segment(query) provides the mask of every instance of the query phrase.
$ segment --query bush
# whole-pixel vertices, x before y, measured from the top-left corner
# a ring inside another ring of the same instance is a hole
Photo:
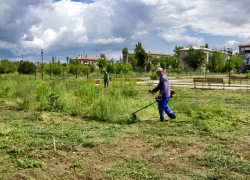
[[[250,70],[247,70],[246,72],[246,76],[245,76],[248,80],[250,77]]]
[[[157,80],[159,78],[157,74],[153,72],[152,73],[150,77],[151,80]]]
[[[36,70],[36,67],[34,63],[26,61],[21,61],[19,66],[18,67],[18,73],[23,74],[34,74]]]

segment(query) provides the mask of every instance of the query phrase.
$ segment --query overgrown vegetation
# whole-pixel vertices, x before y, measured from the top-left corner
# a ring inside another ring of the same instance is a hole
[[[154,86],[140,85],[135,82],[127,83],[123,81],[110,82],[110,88],[104,89],[101,82],[98,87],[91,81],[72,79],[61,81],[56,80],[46,81],[30,81],[21,77],[14,80],[0,80],[0,101],[0,179],[147,179],[250,179],[249,129],[250,130],[249,98],[247,90],[211,90],[193,89],[181,87],[172,87],[178,95],[171,99],[169,105],[176,114],[178,118],[164,123],[159,122],[157,103],[141,111],[137,115],[140,121],[134,122],[129,114],[154,101],[153,96],[147,92]],[[52,135],[56,140],[56,153],[53,152],[53,146]]]

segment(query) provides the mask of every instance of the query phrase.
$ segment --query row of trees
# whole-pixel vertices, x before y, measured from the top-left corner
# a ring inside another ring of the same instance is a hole
[[[176,46],[174,50],[175,54],[175,56],[168,57],[164,56],[159,57],[159,58],[148,55],[142,46],[142,45],[139,41],[138,44],[137,43],[134,50],[134,54],[132,54],[128,55],[128,51],[127,47],[124,48],[122,52],[123,53],[123,57],[120,61],[121,66],[125,66],[129,63],[132,67],[134,69],[144,70],[149,71],[154,68],[160,65],[161,67],[165,69],[172,68],[176,69],[178,68],[182,69],[183,68],[179,66],[179,51],[185,47],[181,46]]]
[[[187,55],[184,56],[183,59],[189,66],[190,67],[194,68],[195,70],[200,68],[203,66],[205,66],[207,70],[211,71],[212,72],[226,72],[233,69],[233,70],[237,70],[241,68],[242,60],[238,55],[232,55],[230,56],[230,60],[226,60],[227,56],[227,54],[226,54],[221,51],[214,51],[209,57],[209,62],[206,62],[207,56],[207,54],[202,50],[193,50],[195,49],[191,46],[187,52]],[[229,63],[230,61],[230,65]]]
[[[148,55],[142,46],[143,45],[139,42],[135,45],[134,54],[130,55],[129,56],[127,46],[122,51],[123,56],[120,62],[115,63],[112,58],[109,64],[105,56],[102,57],[97,60],[97,65],[101,71],[104,67],[110,73],[132,73],[133,69],[145,70],[149,71],[159,66],[165,69],[169,69],[170,68],[183,70],[183,67],[179,65],[179,61],[180,49],[185,48],[182,46],[175,46],[174,53],[175,51],[175,55],[170,57],[166,57],[162,56],[158,58]],[[95,65],[91,63],[87,65],[81,64],[79,59],[70,59],[70,63],[67,67],[65,63],[61,64],[60,61],[56,62],[54,61],[54,57],[52,57],[52,62],[48,63],[44,63],[37,68],[34,63],[26,61],[12,62],[7,59],[2,59],[0,66],[0,73],[12,73],[16,72],[23,74],[32,74],[36,72],[34,71],[42,72],[42,68],[45,73],[61,74],[65,71],[72,74],[81,73],[93,73],[95,70]],[[188,46],[190,47],[187,54],[182,58],[188,65],[196,70],[204,66],[209,70],[215,72],[224,72],[229,70],[229,63],[226,63],[225,58],[225,54],[221,51],[214,51],[210,56],[210,61],[206,63],[206,55],[203,50],[195,50],[192,46]],[[230,59],[230,69],[241,69],[241,58],[233,54]],[[203,47],[209,48],[208,43]]]

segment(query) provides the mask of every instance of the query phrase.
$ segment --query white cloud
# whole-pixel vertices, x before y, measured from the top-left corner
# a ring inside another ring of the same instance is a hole
[[[187,33],[186,29],[176,29],[168,31],[159,33],[158,36],[160,40],[168,44],[174,44],[181,43],[185,46],[190,45],[204,45],[204,39],[200,37],[191,37],[187,35],[183,35],[186,31]]]
[[[30,57],[35,56],[42,48],[46,49],[48,53],[72,53],[72,57],[79,53],[83,48],[87,52],[94,54],[100,52],[107,52],[111,54],[122,51],[124,47],[132,49],[139,40],[149,48],[152,46],[149,42],[157,42],[157,38],[166,45],[173,44],[171,45],[181,44],[185,45],[194,44],[204,45],[206,40],[202,37],[201,33],[222,36],[237,36],[238,40],[227,42],[226,45],[231,46],[235,48],[238,44],[250,43],[250,36],[249,32],[250,26],[250,8],[247,1],[241,0],[237,1],[227,0],[154,0],[97,0],[89,4],[67,0],[59,1],[55,3],[51,0],[38,0],[34,1],[26,0],[1,0],[0,5],[0,49],[6,49],[10,50],[16,54],[22,49],[27,49],[27,55],[29,52]],[[189,34],[189,29],[193,30],[192,34]],[[223,46],[224,42],[216,46]]]
[[[93,41],[93,42],[97,44],[101,44],[116,43],[122,43],[126,40],[122,38],[112,38],[114,39],[110,38],[108,39],[100,39]]]

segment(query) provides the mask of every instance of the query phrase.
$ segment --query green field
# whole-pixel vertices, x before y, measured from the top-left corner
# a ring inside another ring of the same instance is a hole
[[[0,83],[1,87],[0,92],[0,179],[250,179],[250,101],[249,90],[207,90],[179,87],[172,87],[178,95],[171,99],[169,105],[178,117],[165,123],[159,122],[157,103],[138,113],[136,120],[132,118],[131,113],[154,101],[153,95],[147,92],[154,86],[137,85],[135,80],[128,84],[123,81],[111,82],[109,88],[104,89],[102,82],[98,87],[90,80],[69,79],[45,81],[16,77],[15,80],[2,79]],[[55,137],[56,147],[56,152],[53,152],[53,141],[51,137]]]

